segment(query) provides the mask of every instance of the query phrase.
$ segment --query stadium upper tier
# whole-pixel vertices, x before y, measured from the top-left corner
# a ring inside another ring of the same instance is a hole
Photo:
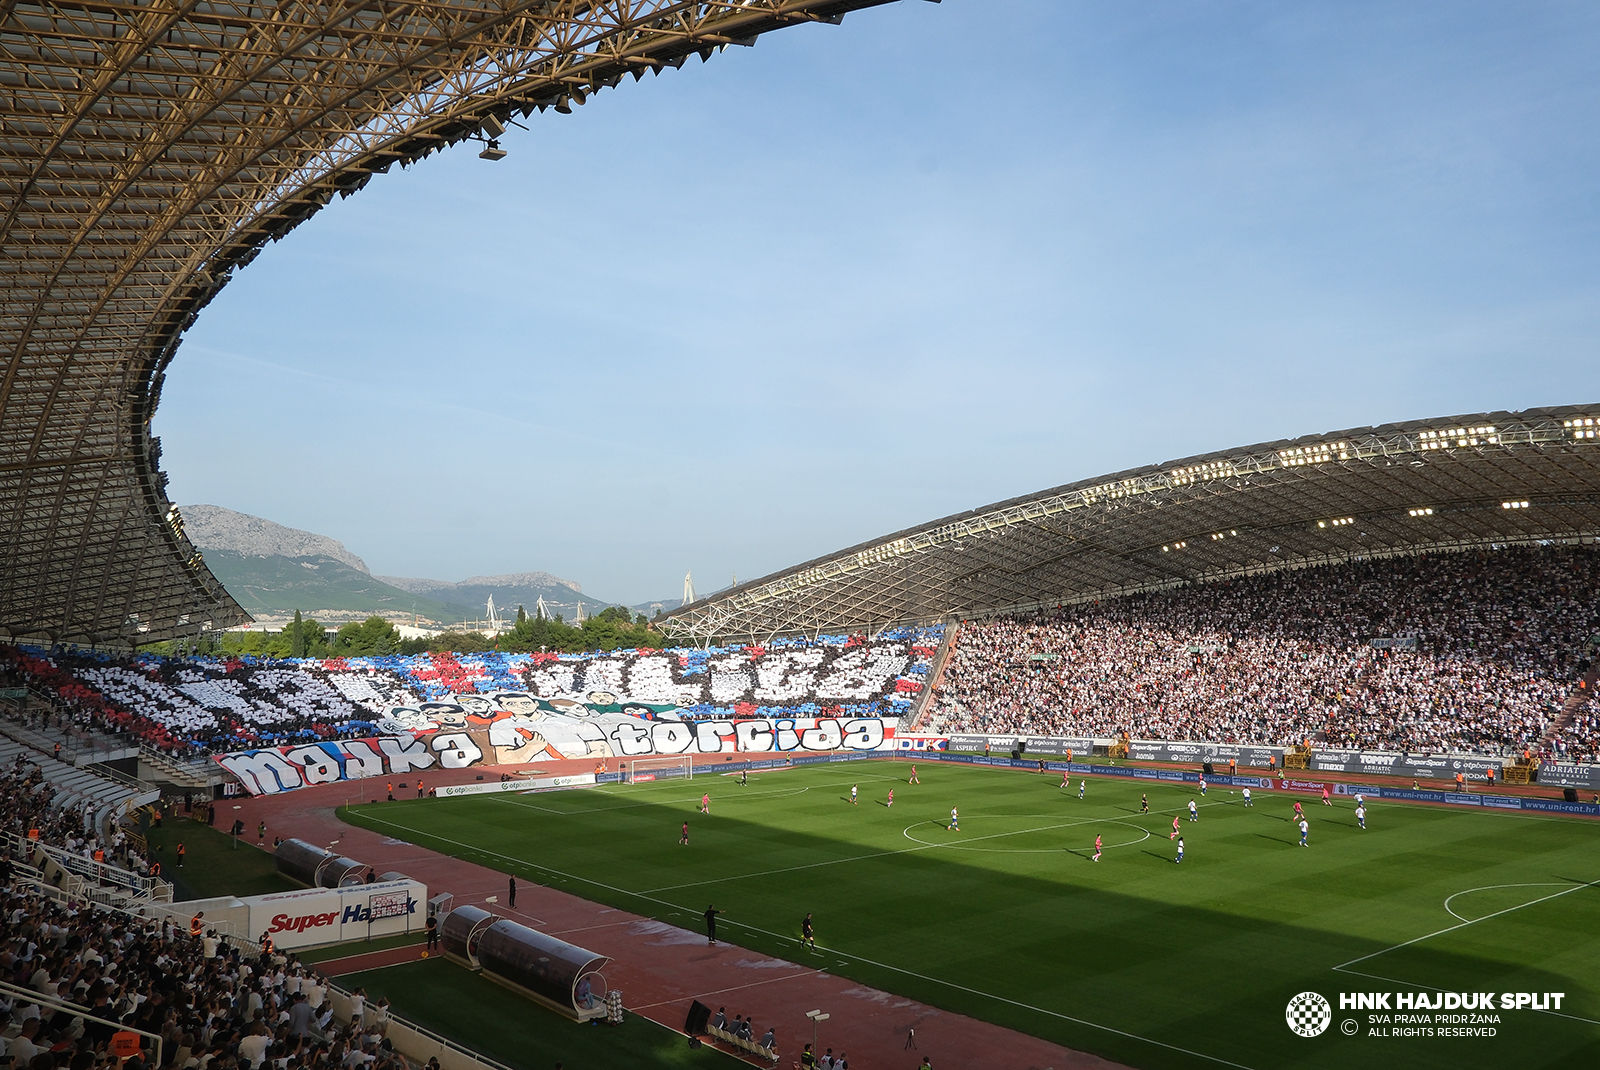
[[[209,572],[166,496],[151,420],[181,334],[236,270],[332,199],[361,189],[373,176],[468,139],[485,140],[488,159],[501,152],[492,140],[516,117],[551,108],[566,113],[597,91],[789,26],[828,21],[889,0],[654,0],[596,4],[578,0],[302,3],[68,3],[0,3],[0,632],[59,640],[149,640],[240,623],[247,615]]]
[[[1444,549],[1595,539],[1600,519],[1600,404],[1449,417],[1349,430],[1233,449],[1085,480],[924,524],[718,593],[670,613],[667,625],[680,637],[723,641],[1028,610],[1309,565]]]

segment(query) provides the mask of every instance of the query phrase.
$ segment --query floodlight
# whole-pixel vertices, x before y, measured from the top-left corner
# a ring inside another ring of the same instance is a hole
[[[561,114],[571,114],[571,108],[569,98],[566,94],[562,94],[558,99],[555,105],[555,110]]]
[[[491,139],[497,139],[505,133],[506,128],[498,118],[491,114],[483,117],[480,126],[481,130]]]
[[[480,158],[491,161],[498,161],[506,157],[507,153],[504,149],[500,148],[497,140],[491,140],[479,155]]]

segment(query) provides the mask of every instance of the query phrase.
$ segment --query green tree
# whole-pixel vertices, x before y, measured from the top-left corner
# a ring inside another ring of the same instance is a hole
[[[306,647],[305,638],[302,629],[302,612],[297,608],[294,613],[294,617],[289,629],[290,633],[290,640],[291,656],[295,658],[302,658],[306,656]]]
[[[397,629],[381,616],[374,615],[360,623],[351,622],[340,627],[333,640],[330,652],[340,656],[380,656],[398,652],[402,641]]]

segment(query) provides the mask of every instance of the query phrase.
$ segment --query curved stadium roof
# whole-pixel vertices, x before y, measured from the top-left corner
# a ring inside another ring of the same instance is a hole
[[[1001,612],[1156,590],[1191,583],[1355,558],[1557,540],[1593,540],[1600,531],[1600,404],[1459,416],[1361,428],[1227,450],[1086,480],[934,521],[718,593],[669,614],[669,627],[690,639],[761,640],[776,634],[864,628]]]
[[[334,198],[360,190],[372,176],[552,106],[564,111],[600,89],[753,40],[762,32],[810,22],[838,22],[845,13],[889,0],[350,0],[339,4],[169,0],[40,3],[0,0],[0,634],[89,641],[156,639],[249,619],[207,569],[168,499],[150,423],[181,334],[236,270]]]

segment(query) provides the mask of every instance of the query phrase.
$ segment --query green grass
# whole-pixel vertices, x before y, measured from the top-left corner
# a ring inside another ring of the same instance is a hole
[[[398,934],[361,941],[343,943],[297,952],[299,959],[308,962],[319,962],[345,958],[400,947],[414,945],[420,946],[426,943],[425,932],[415,931],[410,933]]]
[[[154,855],[163,861],[163,877],[174,882],[176,895],[180,900],[199,899],[230,895],[241,896],[296,890],[303,887],[277,873],[272,853],[256,847],[250,838],[242,837],[236,848],[227,834],[181,815],[165,818],[162,828],[148,828],[146,837]],[[186,847],[185,866],[178,868],[176,849],[181,841]]]
[[[515,1068],[546,1070],[558,1060],[570,1068],[634,1067],[689,1067],[698,1070],[736,1070],[742,1063],[707,1046],[692,1051],[683,1037],[638,1015],[626,1015],[622,1026],[572,1022],[499,985],[440,957],[339,978],[343,988],[365,987],[369,998],[388,997],[396,1014]]]
[[[1495,1038],[1381,1038],[1340,1033],[1339,992],[1420,990],[1565,992],[1567,1013],[1600,1020],[1600,886],[1600,824],[1576,820],[1374,802],[1367,831],[1358,830],[1348,799],[1332,810],[1306,795],[1312,847],[1298,848],[1287,796],[1261,791],[1252,810],[1221,788],[1200,801],[1200,823],[1181,822],[1188,857],[1178,867],[1167,834],[1193,787],[1093,779],[1084,802],[1049,777],[928,762],[920,786],[906,785],[904,765],[818,766],[752,777],[748,788],[712,777],[557,793],[407,801],[350,808],[345,820],[605,903],[698,930],[708,902],[723,910],[720,935],[750,947],[1142,1068],[1217,1067],[1220,1060],[1252,1068],[1452,1067],[1488,1056],[1523,1066],[1593,1065],[1600,1054],[1600,1025],[1528,1010],[1502,1013]],[[1318,1038],[1298,1038],[1284,1023],[1288,998],[1309,989],[1333,1001],[1335,1026]],[[814,911],[821,954],[798,947],[799,921]],[[1088,860],[1097,832],[1109,846],[1102,863]],[[951,805],[962,807],[961,832],[945,831]],[[699,794],[710,789],[713,816],[696,814]],[[690,821],[692,846],[678,847],[679,826]],[[1381,978],[1335,972],[1333,967],[1372,955],[1348,968]],[[846,801],[852,780],[863,789],[859,807]],[[1156,813],[1138,814],[1142,790]],[[891,785],[898,796],[892,811],[882,804]]]

